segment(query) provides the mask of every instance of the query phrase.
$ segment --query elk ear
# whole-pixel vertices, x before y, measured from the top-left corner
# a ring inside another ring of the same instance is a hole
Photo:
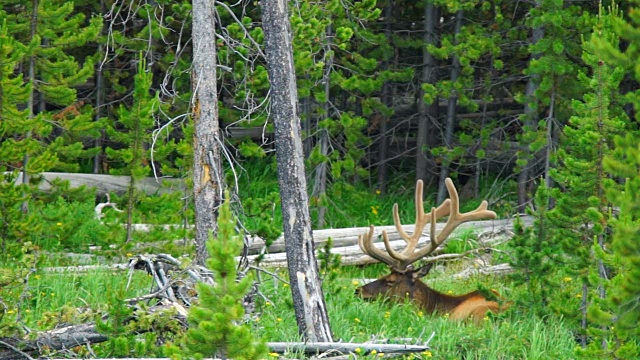
[[[417,270],[413,273],[413,277],[417,279],[425,276],[429,273],[434,264],[435,263],[428,263]]]

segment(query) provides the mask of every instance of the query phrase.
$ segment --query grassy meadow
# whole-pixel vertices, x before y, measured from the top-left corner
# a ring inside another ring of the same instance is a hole
[[[505,313],[487,317],[481,326],[450,321],[444,316],[424,313],[411,303],[392,303],[380,301],[367,302],[353,296],[355,288],[366,280],[386,273],[386,267],[379,265],[363,267],[348,267],[331,270],[332,274],[324,279],[324,290],[332,328],[336,340],[347,342],[388,341],[392,343],[422,344],[430,339],[431,351],[406,356],[404,358],[431,359],[571,359],[576,345],[571,328],[558,318],[541,318],[516,305]],[[15,316],[19,310],[23,322],[31,329],[47,329],[57,325],[90,321],[98,314],[106,314],[112,311],[114,302],[148,293],[153,289],[152,279],[138,270],[129,281],[126,272],[95,271],[87,273],[64,273],[38,272],[30,276],[28,290],[24,303],[18,308],[8,309],[9,316]],[[255,334],[267,341],[282,342],[299,340],[288,283],[264,274],[260,275],[261,282],[256,311],[248,320]],[[479,277],[466,280],[447,281],[445,273],[436,273],[428,283],[442,292],[457,294],[476,289],[480,285],[497,290],[507,298],[522,290],[511,286],[508,278]],[[92,351],[99,356],[116,356],[113,346],[106,343],[92,346]],[[142,350],[139,356],[162,356],[161,348]],[[353,354],[354,358],[378,358],[381,354]],[[274,270],[280,279],[287,279],[286,270]],[[25,287],[15,287],[14,291],[17,298]],[[302,358],[301,354],[285,354],[286,358]]]
[[[508,277],[481,276],[465,280],[452,280],[446,276],[466,268],[468,264],[459,261],[446,263],[427,277],[427,283],[445,293],[458,294],[482,288],[495,290],[514,305],[504,313],[487,317],[481,326],[449,321],[445,316],[425,313],[410,303],[366,302],[354,296],[355,287],[387,273],[387,268],[381,264],[350,267],[326,265],[322,268],[324,292],[335,340],[346,342],[387,341],[394,343],[424,344],[430,338],[431,351],[405,356],[405,358],[430,359],[572,359],[577,345],[574,339],[575,322],[564,321],[560,315],[541,317],[527,305],[528,289]],[[182,229],[135,233],[135,243],[125,243],[124,215],[105,208],[103,223],[93,218],[91,196],[82,201],[61,198],[44,206],[44,230],[32,241],[36,244],[27,252],[33,257],[34,271],[26,276],[24,259],[12,258],[1,266],[6,279],[12,277],[28,281],[0,282],[0,299],[5,310],[0,319],[0,333],[10,333],[23,325],[31,331],[47,330],[57,326],[95,320],[105,314],[122,314],[123,299],[149,294],[154,288],[153,278],[137,270],[130,279],[126,271],[54,272],[44,271],[44,267],[78,265],[79,258],[67,255],[89,253],[89,245],[100,245],[101,249],[82,259],[82,264],[124,263],[132,254],[167,252],[177,257],[193,253],[193,248],[180,246],[176,240],[189,236]],[[411,222],[415,217],[412,184],[397,184],[389,194],[348,185],[335,185],[322,202],[328,207],[326,227],[345,227],[392,224],[391,211],[393,202],[399,202],[402,222]],[[256,311],[246,320],[256,336],[272,342],[299,341],[289,286],[284,280],[288,277],[285,269],[267,269],[277,274],[277,279],[264,272],[253,275],[259,282],[260,295],[256,297]],[[244,174],[239,178],[239,198],[244,200],[237,214],[250,231],[266,238],[275,238],[281,233],[277,184],[271,168],[251,176]],[[180,194],[140,198],[134,216],[135,222],[156,224],[179,223],[191,214]],[[129,336],[130,346],[116,346],[112,343],[96,344],[89,349],[80,347],[72,351],[77,355],[89,357],[143,357],[164,356],[161,342],[172,339],[151,334]],[[464,233],[464,240],[447,245],[447,252],[462,251],[474,234]],[[506,217],[509,211],[508,203],[497,203],[491,209]],[[463,212],[477,207],[480,198],[461,204]],[[352,358],[378,358],[382,355],[355,353]],[[567,293],[578,293],[577,286],[566,280]],[[311,199],[313,217],[319,200]],[[288,353],[286,358],[301,358],[302,354]],[[567,277],[558,271],[559,282]],[[425,209],[433,205],[425,198]],[[113,200],[124,204],[123,197]]]

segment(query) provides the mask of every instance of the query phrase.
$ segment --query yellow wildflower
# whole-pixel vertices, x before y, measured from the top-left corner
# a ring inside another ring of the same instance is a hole
[[[61,226],[64,225],[60,222],[56,223],[57,226]]]
[[[582,294],[578,293],[577,295],[576,293],[576,298],[581,299],[582,298]]]
[[[281,322],[282,320],[282,319],[278,317],[276,320],[277,322]]]
[[[273,352],[269,354],[269,356],[274,357],[279,357],[279,354],[274,352]]]
[[[422,352],[422,356],[423,355],[427,357],[432,357],[432,353],[430,351],[426,350],[427,351]]]
[[[384,318],[389,318],[391,314],[389,311],[386,311],[384,315]]]
[[[358,286],[359,285],[359,281],[355,280],[353,282],[352,280],[352,284],[355,286]]]
[[[572,281],[572,278],[570,277],[564,277],[563,280],[564,282],[568,282],[567,283]]]
[[[378,212],[377,207],[371,206],[371,210],[374,215],[378,215]]]
[[[358,348],[355,349],[355,352],[359,354],[363,353],[362,352],[362,349],[358,347]]]
[[[285,283],[284,282],[283,287],[287,288],[288,286],[289,288],[289,284]]]
[[[381,193],[381,190],[378,189],[374,192],[378,195],[382,194]]]
[[[370,354],[372,355],[376,355],[377,353],[377,352],[375,349],[371,351]]]
[[[360,319],[356,317],[355,319],[354,317],[354,322],[359,323],[362,321]]]
[[[131,253],[126,253],[127,258],[128,257],[132,257],[134,255]]]
[[[423,317],[423,315],[424,315],[422,311],[418,311],[417,316],[419,317]]]

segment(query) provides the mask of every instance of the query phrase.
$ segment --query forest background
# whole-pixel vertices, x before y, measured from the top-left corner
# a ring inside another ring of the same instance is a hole
[[[375,199],[409,195],[416,179],[423,179],[439,204],[446,196],[443,179],[451,176],[461,189],[461,197],[471,202],[486,198],[502,218],[529,211],[538,219],[534,227],[519,229],[512,242],[513,260],[541,314],[560,314],[576,321],[577,342],[618,358],[638,353],[637,325],[640,287],[639,190],[640,150],[636,114],[638,105],[640,15],[637,2],[534,0],[529,2],[456,0],[394,1],[359,1],[291,2],[291,22],[313,229],[389,223]],[[35,251],[119,244],[114,253],[128,254],[133,233],[115,236],[113,229],[92,224],[94,193],[55,182],[53,190],[44,194],[37,189],[44,171],[128,175],[135,181],[150,176],[190,180],[193,127],[190,121],[192,45],[189,1],[81,1],[34,0],[2,2],[0,37],[0,170],[5,176],[0,184],[2,263],[23,264],[27,269],[42,264]],[[273,126],[269,117],[269,83],[261,47],[264,39],[258,4],[251,2],[217,3],[218,98],[220,129],[225,136],[224,161],[233,196],[243,204],[235,210],[248,232],[272,240],[280,234],[278,190],[255,187],[256,182],[270,183],[274,177]],[[133,190],[115,200],[126,205],[126,222],[193,223],[193,209],[186,194],[176,193],[151,197]],[[567,278],[580,284],[580,294],[560,291]],[[18,187],[14,184],[20,171],[26,174]]]

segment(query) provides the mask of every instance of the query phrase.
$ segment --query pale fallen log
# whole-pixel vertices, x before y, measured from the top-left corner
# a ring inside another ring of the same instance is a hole
[[[510,264],[506,263],[496,265],[481,267],[471,267],[451,276],[452,278],[459,279],[466,279],[473,276],[482,275],[503,275],[512,273],[516,270],[512,268]]]
[[[76,272],[84,273],[88,272],[107,271],[121,271],[128,270],[130,264],[126,263],[116,263],[118,264],[100,265],[84,265],[74,266],[52,267],[46,267],[42,268],[42,271],[47,272],[59,273],[70,272]]]
[[[270,352],[282,354],[289,352],[312,354],[335,353],[367,355],[373,352],[380,354],[398,354],[417,353],[430,350],[429,345],[389,344],[357,343],[323,342],[318,343],[308,342],[266,342]],[[130,360],[171,360],[168,358],[130,358]],[[220,358],[206,358],[202,360],[217,360]],[[114,358],[105,358],[99,360],[117,360]]]
[[[271,351],[276,353],[295,352],[303,352],[307,354],[314,354],[331,352],[350,353],[357,353],[363,355],[369,354],[374,351],[378,353],[413,353],[426,351],[431,349],[428,344],[420,345],[398,344],[353,343],[326,342],[310,343],[312,342],[303,343],[269,342],[267,345]]]
[[[358,245],[349,245],[351,246],[334,247],[330,249],[331,254],[340,255],[340,264],[344,266],[351,265],[364,265],[379,262],[362,252]],[[287,267],[286,252],[257,255],[247,255],[248,265],[257,266],[268,268],[283,268]],[[128,264],[121,264],[103,265],[94,265],[59,267],[52,267],[42,268],[46,272],[66,272],[113,271],[125,270],[128,269]],[[511,237],[511,233],[508,227],[504,227],[496,230],[480,234],[477,242],[484,248],[493,246],[508,241]],[[389,243],[395,250],[399,250],[407,244],[402,240],[397,240]],[[424,246],[429,242],[429,238],[426,236],[420,239],[418,249]],[[381,242],[374,244],[382,249],[385,245]],[[436,255],[440,253],[442,249],[438,249],[433,253]],[[236,261],[240,261],[240,257],[236,257]],[[316,252],[320,247],[316,246]]]
[[[339,255],[341,265],[364,265],[378,262],[378,261],[364,254],[358,245],[351,245],[349,246],[334,247],[329,250],[333,255]],[[250,264],[257,265],[268,268],[281,268],[287,266],[286,253],[282,252],[280,253],[257,255],[250,255],[247,257]],[[478,244],[484,248],[493,246],[507,241],[512,237],[511,232],[508,227],[503,227],[498,229],[480,234]],[[391,246],[394,250],[400,250],[406,246],[406,242],[402,240],[389,241]],[[428,236],[424,236],[419,240],[418,249],[427,245],[430,241]],[[384,242],[377,242],[374,246],[384,249]],[[433,252],[434,255],[441,253],[442,249],[440,248]],[[316,245],[316,251],[320,248]],[[455,238],[455,231],[452,238]]]
[[[368,231],[370,227],[356,227],[354,228],[322,229],[313,231],[313,236],[316,249],[324,246],[331,237],[333,248],[349,246],[358,244],[358,237]],[[462,224],[456,229],[451,237],[454,238],[471,230],[475,233],[486,233],[492,231],[499,231],[503,229],[513,229],[513,225],[514,219],[510,218],[508,219],[477,221],[469,222]],[[267,248],[265,248],[265,241],[258,237],[251,237],[250,254],[255,254],[263,251],[267,253],[277,253],[285,251],[285,242],[282,235]],[[390,241],[401,240],[401,239],[394,225],[387,226],[376,226],[374,229],[374,237],[379,237],[383,230],[387,232]],[[420,237],[419,244],[424,245],[429,239],[429,227],[426,227],[424,236]],[[526,226],[530,226],[533,222],[532,216],[522,216],[521,219]],[[406,232],[411,233],[416,225],[411,224],[402,226]],[[438,231],[444,227],[445,223],[439,223],[435,226]]]
[[[39,185],[39,189],[43,191],[49,191],[53,180],[57,179],[69,181],[71,187],[76,188],[84,185],[90,188],[96,188],[97,194],[102,195],[109,193],[125,194],[128,189],[130,181],[129,176],[120,176],[96,174],[64,173],[45,172],[37,175],[43,177],[43,181]],[[136,189],[149,195],[167,193],[178,191],[184,191],[185,187],[183,179],[167,178],[157,178],[149,177],[136,181]],[[18,184],[22,183],[22,173],[19,173],[15,181]]]

